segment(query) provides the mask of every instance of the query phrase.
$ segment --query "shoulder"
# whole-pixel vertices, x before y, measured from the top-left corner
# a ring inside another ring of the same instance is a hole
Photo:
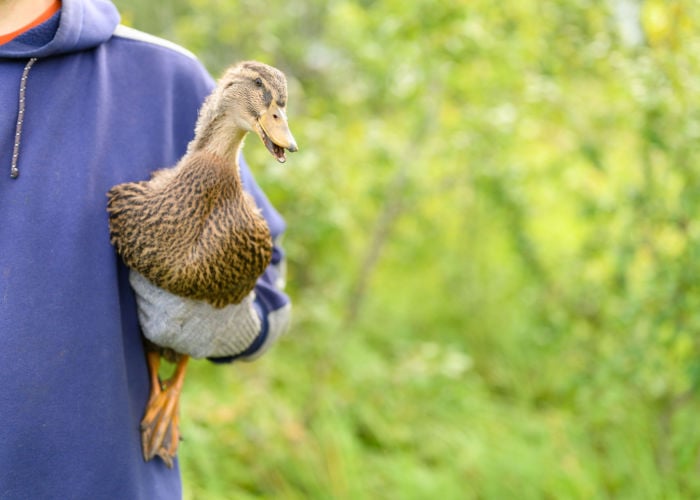
[[[214,85],[213,79],[195,55],[184,47],[160,37],[120,24],[115,29],[111,38],[108,43],[108,49],[115,59],[121,61],[120,68],[128,68],[129,72],[135,71],[138,73],[145,72],[151,75],[151,81],[158,81],[163,76],[175,82],[180,82],[187,87],[194,86],[204,95],[208,94]]]
[[[198,59],[192,52],[177,44],[167,40],[145,32],[120,24],[115,29],[113,33],[113,38],[129,41],[149,47],[163,49],[188,58],[195,61]]]
[[[105,47],[110,62],[108,71],[112,74],[113,78],[126,93],[143,95],[151,103],[143,112],[158,113],[157,109],[171,109],[177,127],[179,121],[187,131],[188,141],[194,126],[197,111],[203,101],[216,84],[208,71],[193,53],[175,43],[142,31],[119,24]]]

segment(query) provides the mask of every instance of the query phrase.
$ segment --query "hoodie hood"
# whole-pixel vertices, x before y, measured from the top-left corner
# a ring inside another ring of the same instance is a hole
[[[109,39],[112,35],[120,20],[119,14],[115,6],[107,0],[63,0],[55,31],[48,37],[43,36],[38,44],[36,38],[21,36],[5,44],[0,46],[0,58],[41,58],[80,51],[96,47]]]

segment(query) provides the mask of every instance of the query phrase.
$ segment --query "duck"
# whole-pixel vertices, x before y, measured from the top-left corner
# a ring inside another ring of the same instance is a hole
[[[243,61],[227,69],[201,107],[192,138],[183,157],[174,166],[154,171],[149,180],[117,184],[109,190],[107,208],[111,243],[130,271],[167,293],[190,300],[205,302],[218,309],[241,302],[248,296],[271,261],[272,241],[268,226],[250,194],[244,191],[239,170],[238,158],[247,133],[254,132],[279,163],[286,162],[286,151],[293,152],[299,150],[289,127],[286,113],[287,83],[284,73],[278,69],[257,61]],[[146,462],[159,455],[168,467],[172,467],[180,439],[179,424],[179,401],[190,356],[145,340],[146,358],[150,380],[150,394],[141,424],[142,453]],[[162,357],[176,365],[172,376],[164,381],[158,376]]]

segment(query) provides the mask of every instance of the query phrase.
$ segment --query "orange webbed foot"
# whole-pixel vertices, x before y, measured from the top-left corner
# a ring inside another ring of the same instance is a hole
[[[176,455],[180,439],[179,426],[179,401],[188,357],[184,356],[177,364],[175,372],[171,378],[161,384],[158,377],[159,353],[148,353],[149,369],[151,376],[151,392],[144,417],[141,422],[141,431],[142,449],[144,460],[148,461],[159,455],[169,468],[173,468],[173,462]]]

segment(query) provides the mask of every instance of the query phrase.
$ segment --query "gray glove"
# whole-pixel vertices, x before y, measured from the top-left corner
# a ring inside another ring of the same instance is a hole
[[[233,356],[246,350],[257,337],[261,329],[261,320],[253,304],[256,293],[252,292],[240,303],[231,305],[218,309],[203,301],[189,299],[172,294],[156,286],[136,271],[131,270],[129,280],[136,294],[138,314],[142,331],[145,337],[157,345],[170,348],[180,353],[187,354],[194,358],[219,357]]]

